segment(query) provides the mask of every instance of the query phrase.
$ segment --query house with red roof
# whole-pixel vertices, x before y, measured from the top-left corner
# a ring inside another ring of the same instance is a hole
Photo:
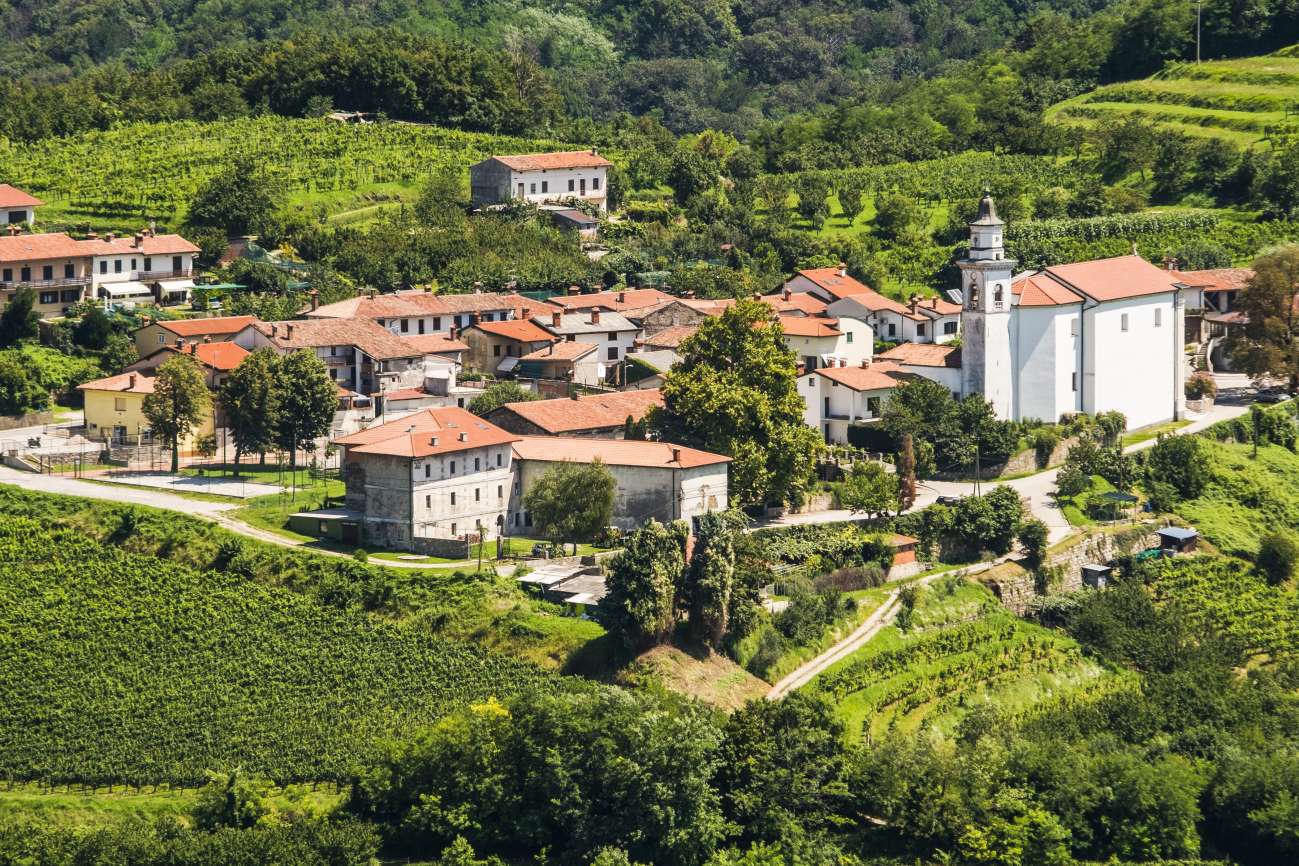
[[[1126,416],[1131,429],[1182,417],[1184,411],[1186,284],[1176,272],[1154,265],[1136,254],[1049,267],[1015,275],[1015,261],[1004,255],[1004,227],[990,195],[985,195],[971,230],[970,252],[958,265],[962,273],[961,393],[985,396],[999,418],[1056,420],[1064,413],[1118,411]]]
[[[195,259],[201,251],[198,246],[177,234],[157,234],[150,228],[131,235],[106,234],[94,236],[77,242],[83,256],[89,259],[93,294],[109,303],[128,304],[179,304],[188,302],[195,284],[193,280]]]
[[[43,206],[44,202],[26,192],[8,184],[0,183],[0,223],[15,225],[21,224],[34,225],[36,208]]]
[[[893,362],[863,360],[854,365],[845,363],[822,367],[802,373],[798,380],[798,390],[805,403],[805,423],[820,431],[827,443],[856,444],[853,429],[878,420],[893,389],[913,376]]]
[[[855,365],[871,360],[873,352],[873,331],[867,323],[851,318],[838,319],[817,317],[777,315],[777,320],[782,330],[784,343],[796,356],[803,370],[810,371],[826,366],[834,366],[844,364]]]
[[[470,167],[471,202],[475,208],[506,204],[516,199],[539,205],[549,203],[584,202],[596,205],[602,213],[607,208],[607,173],[612,164],[593,148],[589,150],[491,157]]]
[[[466,364],[472,370],[489,373],[510,373],[522,357],[554,342],[557,338],[544,328],[526,318],[502,321],[480,321],[460,331],[460,339],[467,345]]]
[[[83,299],[92,281],[88,261],[76,240],[63,233],[21,234],[18,225],[11,225],[8,233],[0,236],[0,306],[7,305],[18,289],[26,287],[35,291],[35,310],[42,316],[58,316]]]

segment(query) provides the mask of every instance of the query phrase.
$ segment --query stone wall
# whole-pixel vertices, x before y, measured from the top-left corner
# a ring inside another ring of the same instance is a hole
[[[16,429],[35,426],[52,424],[55,420],[54,413],[47,411],[42,411],[13,416],[0,416],[0,431]]]
[[[1047,554],[1046,570],[1054,573],[1047,591],[1051,593],[1073,591],[1082,588],[1082,566],[1091,563],[1107,564],[1117,557],[1159,545],[1157,533],[1162,523],[1148,523],[1112,532],[1093,530],[1081,536],[1067,539],[1063,547]],[[1014,561],[991,570],[980,579],[996,594],[1004,606],[1018,614],[1023,614],[1037,593],[1034,575]]]
[[[1031,448],[1025,449],[1013,455],[1005,463],[983,466],[981,472],[982,480],[994,480],[1000,477],[1030,473],[1062,464],[1070,448],[1078,442],[1078,437],[1069,437],[1064,439],[1053,449],[1046,467],[1039,466],[1035,449]],[[972,475],[971,468],[967,467],[957,471],[935,473],[933,477],[939,480],[964,480]]]

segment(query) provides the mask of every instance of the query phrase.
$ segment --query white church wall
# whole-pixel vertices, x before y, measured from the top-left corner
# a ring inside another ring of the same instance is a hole
[[[1073,375],[1077,368],[1077,338],[1072,331],[1079,316],[1079,304],[1063,306],[1015,308],[1016,326],[1015,330],[1017,382],[1016,389],[1016,418],[1021,419],[1037,419],[1053,423],[1064,413],[1076,410],[1078,399]]]
[[[1083,327],[1088,368],[1084,371],[1083,410],[1089,413],[1116,410],[1127,416],[1129,430],[1172,419],[1175,413],[1177,364],[1181,362],[1182,346],[1174,346],[1175,338],[1173,292],[1104,303],[1085,311]]]

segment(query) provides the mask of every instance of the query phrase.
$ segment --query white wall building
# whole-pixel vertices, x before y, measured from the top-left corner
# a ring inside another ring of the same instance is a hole
[[[361,296],[314,308],[307,313],[309,319],[365,319],[373,321],[398,336],[409,337],[432,335],[450,336],[452,331],[459,331],[479,322],[497,322],[525,318],[533,312],[550,306],[514,293],[476,292],[457,294],[436,294],[420,290],[376,294]]]
[[[810,371],[825,366],[834,366],[842,364],[855,365],[870,361],[873,355],[874,333],[872,327],[865,322],[853,318],[834,319],[800,316],[779,316],[778,321],[782,328],[784,343],[795,354],[805,370]]]
[[[596,204],[602,212],[607,208],[607,175],[612,163],[592,150],[492,157],[470,167],[471,201],[474,208],[506,203],[512,200],[523,200],[537,205],[575,199]]]
[[[580,313],[563,313],[556,311],[544,316],[534,316],[532,322],[561,340],[592,344],[598,347],[596,360],[606,365],[616,364],[624,359],[627,353],[631,351],[640,333],[641,328],[620,314],[593,309]]]
[[[83,254],[90,258],[90,271],[94,296],[113,303],[152,303],[156,300],[178,302],[186,301],[193,287],[194,261],[200,250],[196,245],[178,235],[156,235],[150,230],[130,236],[118,236],[111,234],[78,242]]]
[[[1185,343],[1185,286],[1170,272],[1133,255],[1051,267],[1011,278],[1015,261],[1004,258],[1003,225],[990,196],[985,196],[971,231],[971,253],[960,265],[965,305],[962,315],[961,392],[984,395],[1001,418],[1055,420],[1066,412],[1121,411],[1131,429],[1182,417],[1184,411]]]
[[[45,204],[41,200],[19,189],[7,184],[0,184],[0,223],[17,225],[24,224],[31,226],[35,223],[35,209]]]
[[[820,431],[827,443],[852,444],[849,431],[854,427],[877,421],[892,391],[908,377],[901,367],[888,361],[863,362],[853,365],[839,365],[820,368],[799,377],[798,390],[805,403],[805,423]]]
[[[811,295],[826,305],[822,315],[841,319],[852,318],[869,324],[873,329],[875,339],[892,342],[949,342],[958,335],[961,307],[943,299],[913,297],[906,305],[887,297],[848,275],[846,266],[842,264],[837,268],[800,269],[786,284],[782,305],[791,307],[791,298],[804,294]]]

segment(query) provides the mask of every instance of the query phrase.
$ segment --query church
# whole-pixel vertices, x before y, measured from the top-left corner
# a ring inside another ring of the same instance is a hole
[[[984,194],[976,220],[970,224],[970,251],[960,262],[962,285],[960,369],[961,394],[983,394],[1001,419],[1057,421],[1065,413],[1122,411],[1132,429],[1183,417],[1187,358],[1185,352],[1185,285],[1177,281],[1178,274],[1153,265],[1135,254],[1014,274],[1015,260],[1006,258],[1003,245],[1004,227],[990,195]]]

